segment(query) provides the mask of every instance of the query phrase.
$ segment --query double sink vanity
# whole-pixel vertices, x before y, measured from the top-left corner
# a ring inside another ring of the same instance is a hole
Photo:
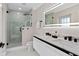
[[[79,55],[78,51],[79,53],[79,49],[77,48],[79,48],[79,44],[78,39],[74,41],[75,37],[74,39],[72,38],[71,37],[71,36],[60,37],[55,35],[53,35],[49,33],[45,33],[45,36],[35,35],[33,38],[33,48],[40,54],[38,55],[45,56],[78,56]]]

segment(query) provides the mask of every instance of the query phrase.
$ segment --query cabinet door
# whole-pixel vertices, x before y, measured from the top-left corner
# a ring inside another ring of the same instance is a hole
[[[67,56],[69,55],[65,53],[56,48],[49,45],[43,42],[41,42],[42,48],[43,48],[45,49],[41,52],[45,51],[45,52],[44,56],[46,53],[46,55],[53,56]]]
[[[67,54],[61,51],[56,48],[49,45],[35,38],[33,38],[33,46],[35,50],[40,54],[38,55],[45,56],[69,56]]]

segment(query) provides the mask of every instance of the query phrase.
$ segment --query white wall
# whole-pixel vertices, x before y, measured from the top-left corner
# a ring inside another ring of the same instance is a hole
[[[32,27],[24,27],[24,30],[22,32],[22,45],[25,46],[28,42],[33,40],[33,36],[36,30],[36,25],[38,17],[36,17],[37,13],[37,11],[36,10],[32,10]],[[29,28],[28,30],[26,29]]]
[[[2,5],[1,3],[0,10],[0,43],[2,40]]]
[[[7,24],[6,26],[7,22],[7,12],[6,14],[7,9],[7,5],[5,4],[1,4],[3,5],[2,9],[3,7],[2,12],[2,20],[3,26],[2,24],[3,28],[3,42],[5,42],[6,44],[7,36]]]
[[[70,16],[71,20],[70,21],[71,23],[78,22],[79,22],[79,3],[78,5],[68,8],[59,12],[55,13],[55,21],[56,19],[58,24],[59,22],[59,20],[61,16]]]
[[[24,30],[22,30],[22,45],[25,46],[26,46],[28,42],[32,41],[33,36],[33,32],[32,27],[24,27]],[[27,29],[28,28],[30,29]]]

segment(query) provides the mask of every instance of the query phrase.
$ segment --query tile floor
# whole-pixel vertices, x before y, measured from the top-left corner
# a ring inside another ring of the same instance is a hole
[[[28,51],[27,48],[21,48],[23,49],[19,49],[11,51],[7,51],[7,56],[39,56],[39,54],[35,51]]]
[[[7,48],[11,48],[21,46],[22,44],[20,42],[18,43],[13,44],[15,43],[9,43],[9,46],[8,44]]]

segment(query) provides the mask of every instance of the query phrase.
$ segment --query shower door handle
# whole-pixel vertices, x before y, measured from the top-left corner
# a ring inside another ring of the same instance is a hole
[[[18,31],[23,32],[21,31],[25,29],[20,27],[20,30]]]
[[[3,48],[5,44],[6,43],[0,42],[0,47]]]
[[[20,32],[22,32],[21,26],[20,28]]]

